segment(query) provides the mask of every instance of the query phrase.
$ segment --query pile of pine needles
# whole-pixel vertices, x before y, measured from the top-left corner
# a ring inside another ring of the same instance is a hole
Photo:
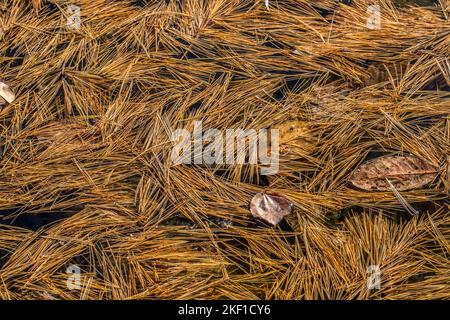
[[[98,0],[66,1],[34,0],[26,1],[0,0],[0,81],[9,84],[17,99],[0,107],[0,299],[430,299],[450,297],[450,89],[450,2],[446,0],[423,6],[399,5],[394,1],[220,0],[118,1]],[[192,128],[193,121],[203,121],[203,128],[231,129],[285,128],[287,124],[306,123],[296,148],[281,149],[279,174],[263,177],[257,165],[173,165],[171,133],[178,128]],[[391,155],[413,155],[437,167],[436,180],[421,188],[402,192],[403,199],[419,213],[411,216],[392,191],[369,192],[349,186],[349,177],[358,165],[376,156]],[[294,203],[294,212],[275,228],[252,217],[248,207],[253,194],[269,190],[283,195]],[[379,3],[381,10],[381,28],[367,28],[367,7]],[[67,28],[70,3],[80,7],[80,28]],[[81,286],[68,289],[68,266],[80,267]],[[381,284],[376,289],[367,286],[369,265],[380,268]]]

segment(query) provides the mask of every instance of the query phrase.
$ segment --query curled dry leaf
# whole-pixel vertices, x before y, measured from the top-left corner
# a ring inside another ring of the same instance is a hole
[[[3,82],[0,81],[0,105],[3,105],[7,103],[5,102],[12,103],[15,99],[15,95],[8,85]]]
[[[291,213],[293,209],[293,204],[287,199],[283,196],[278,194],[268,194],[263,192],[255,195],[252,199],[250,205],[250,210],[253,216],[261,219],[275,226],[283,219],[283,217]]]
[[[396,190],[401,191],[421,188],[425,185],[433,181],[437,174],[436,168],[430,164],[418,158],[411,156],[384,156],[369,161],[359,166],[352,174],[350,181],[353,185],[361,189],[366,190],[389,191],[394,187]]]
[[[309,125],[306,121],[294,120],[283,122],[283,123],[273,128],[279,130],[279,135],[280,153],[283,154],[294,155],[309,154],[314,150],[314,145],[312,142],[312,137],[311,130]]]

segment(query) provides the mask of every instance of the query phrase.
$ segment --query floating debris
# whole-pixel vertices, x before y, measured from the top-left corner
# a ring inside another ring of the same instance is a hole
[[[433,181],[437,173],[436,168],[428,163],[418,158],[411,156],[384,156],[369,161],[359,166],[351,176],[350,181],[353,185],[361,189],[366,190],[386,191],[391,190],[393,186],[397,191],[402,191],[420,188]]]
[[[292,213],[293,208],[293,204],[287,199],[283,196],[278,194],[268,194],[263,192],[257,194],[252,198],[250,206],[250,210],[253,216],[261,219],[275,226],[287,215]]]
[[[363,81],[364,86],[370,86],[375,85],[380,83],[389,82],[394,79],[401,77],[401,75],[406,73],[407,65],[404,63],[391,64],[373,63],[368,66],[365,77]]]
[[[386,179],[391,189],[396,197],[399,201],[400,203],[407,212],[412,215],[418,215],[419,213],[419,211],[418,211],[412,207],[400,193],[395,187],[389,179]]]
[[[11,103],[15,100],[15,95],[8,85],[3,82],[0,81],[0,106],[6,104],[6,102]]]
[[[311,153],[314,148],[314,144],[312,143],[311,132],[309,124],[305,121],[297,120],[289,120],[275,127],[275,129],[279,129],[280,145],[280,153],[283,154],[295,155],[302,154],[307,154]]]
[[[378,83],[386,81],[389,79],[389,75],[387,69],[382,65],[380,65],[370,64],[367,70],[367,75],[363,82],[365,86],[369,86],[374,85]]]

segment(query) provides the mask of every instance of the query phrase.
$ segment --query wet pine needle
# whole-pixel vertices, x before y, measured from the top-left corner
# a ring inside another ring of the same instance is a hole
[[[450,171],[450,2],[445,0],[414,6],[400,6],[398,1],[381,0],[381,29],[367,29],[367,7],[372,1],[352,1],[350,6],[340,1],[270,1],[269,11],[263,1],[216,0],[162,1],[121,1],[85,0],[75,1],[81,12],[80,29],[67,29],[69,14],[65,1],[22,1],[0,0],[0,81],[8,84],[16,98],[10,103],[3,99],[0,105],[0,299],[449,299],[450,215],[449,209]],[[202,121],[204,128],[241,129],[281,128],[285,133],[291,123],[302,124],[299,135],[282,140],[279,173],[269,177],[261,176],[259,165],[194,164],[173,166],[171,132],[182,127],[192,130],[195,121]],[[402,200],[419,213],[411,217],[391,190],[372,192],[353,188],[348,180],[355,168],[368,160],[385,155],[413,155],[436,168],[436,178],[425,187],[401,192]],[[268,191],[282,194],[294,203],[294,212],[275,228],[252,217],[248,205],[254,194]],[[67,290],[67,267],[77,265],[82,272],[80,290]],[[375,290],[367,289],[368,267],[375,265],[381,269],[381,287]],[[37,221],[33,228],[19,226],[18,221],[32,218]],[[43,215],[54,217],[45,223],[38,221]]]

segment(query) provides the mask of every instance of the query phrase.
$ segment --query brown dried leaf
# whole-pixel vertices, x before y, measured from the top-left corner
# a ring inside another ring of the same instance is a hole
[[[437,174],[436,168],[428,163],[418,158],[411,156],[384,156],[369,161],[361,165],[355,170],[350,178],[350,182],[355,186],[364,190],[373,190],[384,191],[393,190],[389,182],[399,191],[401,191],[420,188],[433,181]]]
[[[291,213],[293,208],[293,204],[283,196],[278,194],[268,194],[263,192],[255,195],[252,199],[250,205],[250,210],[253,216],[261,219],[275,226],[283,219],[283,217]]]
[[[366,86],[371,86],[380,83],[388,81],[392,78],[398,78],[405,72],[406,68],[406,64],[389,64],[375,63],[369,65],[366,71],[366,76],[363,80],[363,84]]]
[[[365,86],[369,86],[374,85],[378,83],[386,81],[389,79],[389,75],[387,71],[383,65],[379,65],[371,64],[366,71],[367,73],[366,77],[363,82]]]
[[[314,146],[312,142],[310,126],[306,121],[295,120],[291,120],[283,123],[273,128],[280,130],[279,131],[279,135],[280,153],[284,154],[285,153],[293,155],[294,154],[307,154],[311,153],[314,148]]]

